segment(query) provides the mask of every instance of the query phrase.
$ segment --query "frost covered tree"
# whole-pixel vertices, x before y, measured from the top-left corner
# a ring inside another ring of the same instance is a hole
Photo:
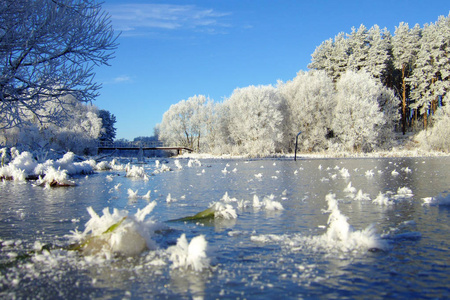
[[[397,109],[398,101],[392,90],[383,87],[379,81],[374,79],[371,75],[365,72],[359,72],[347,71],[339,80],[336,85],[336,106],[333,111],[334,115],[332,129],[335,135],[335,140],[339,148],[350,151],[370,151],[379,147],[393,139],[393,123],[397,121],[398,117]]]
[[[287,148],[293,152],[293,142],[297,133],[302,130],[301,138],[299,140],[299,149],[306,151],[316,151],[325,149],[328,143],[327,138],[331,130],[332,112],[335,106],[334,84],[331,78],[323,71],[312,70],[308,72],[299,72],[294,79],[285,83],[279,83],[277,89],[286,102],[287,108],[286,115],[288,127],[286,133],[288,139],[291,143]]]
[[[418,109],[423,116],[424,128],[427,128],[428,122],[428,117],[429,113],[433,113],[436,109],[440,97],[444,96],[450,88],[450,61],[448,57],[450,52],[450,15],[446,17],[441,16],[436,23],[427,25],[423,28],[422,35],[420,42],[420,48],[413,73],[409,80],[412,88],[411,97],[415,102],[409,106],[414,109]]]
[[[159,126],[160,139],[169,145],[184,146],[200,151],[202,141],[207,135],[208,124],[212,112],[210,107],[212,100],[202,95],[190,97],[187,100],[183,100],[173,105],[164,113],[161,124]]]
[[[273,154],[282,150],[284,138],[284,131],[283,133],[285,119],[283,113],[285,109],[283,100],[278,93],[275,87],[270,86],[252,86],[235,89],[230,97],[224,103],[228,108],[228,130],[230,140],[234,148],[233,152],[252,156]]]
[[[210,149],[213,153],[219,155],[232,152],[232,141],[230,137],[229,127],[230,121],[230,107],[226,103],[222,102],[215,104],[213,118],[213,129],[209,140],[211,140]]]
[[[418,24],[414,27],[410,29],[408,23],[401,22],[395,31],[392,41],[392,47],[394,67],[401,70],[401,91],[402,107],[402,131],[405,135],[407,124],[407,109],[409,105],[408,96],[409,98],[409,84],[407,84],[407,77],[409,77],[412,72],[419,49],[421,34],[421,29]]]
[[[349,53],[349,57],[347,70],[349,69],[355,71],[366,70],[366,66],[368,65],[369,51],[371,45],[368,40],[368,31],[366,27],[361,24],[357,30],[354,26],[350,35],[348,35]]]
[[[327,40],[317,47],[312,55],[312,60],[308,67],[308,68],[318,70],[323,70],[335,81],[339,78],[341,74],[347,70],[349,58],[349,45],[348,41],[345,36],[345,33],[341,32],[333,39]]]
[[[352,28],[352,32],[348,37],[349,51],[348,70],[352,70],[357,72],[362,70],[367,72],[375,78],[379,78],[382,83],[387,75],[388,69],[390,62],[390,33],[385,29],[381,30],[377,24],[368,30],[363,24],[358,29]]]
[[[96,148],[98,138],[103,131],[102,124],[102,120],[98,115],[99,113],[98,108],[92,105],[86,105],[81,103],[68,95],[68,99],[64,99],[65,105],[64,109],[67,111],[67,117],[59,125],[51,124],[42,124],[32,119],[32,115],[29,115],[27,121],[28,125],[0,130],[0,143],[10,146],[17,146],[25,150],[36,150],[38,149],[46,151],[50,149],[69,151],[79,154],[93,154]],[[52,105],[58,105],[51,102],[45,104],[44,109],[52,109]]]
[[[368,38],[370,45],[368,59],[368,64],[366,65],[366,69],[374,78],[378,78],[384,85],[386,85],[385,81],[388,76],[388,73],[392,64],[392,47],[391,43],[392,37],[390,33],[386,28],[380,29],[378,25],[374,25],[369,29],[368,34]]]
[[[71,96],[81,102],[89,102],[95,98],[100,87],[94,80],[94,66],[107,65],[116,47],[114,32],[108,15],[101,10],[101,5],[92,0],[15,0],[15,1],[0,1],[0,63],[2,67],[0,71],[0,128],[10,128],[23,125],[30,120],[29,113],[33,114],[35,120],[41,123],[59,123],[67,116],[67,112],[62,105],[55,105],[51,111],[42,109],[50,102],[62,104]]]

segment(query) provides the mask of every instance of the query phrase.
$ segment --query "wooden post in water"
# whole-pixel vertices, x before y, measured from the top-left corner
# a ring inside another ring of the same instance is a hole
[[[296,139],[295,147],[294,160],[296,161],[297,152],[298,140],[298,136],[303,132],[301,131],[297,134]]]

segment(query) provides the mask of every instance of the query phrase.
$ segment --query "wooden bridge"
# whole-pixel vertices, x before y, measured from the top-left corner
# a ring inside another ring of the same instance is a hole
[[[138,141],[140,142],[99,142],[97,147],[98,151],[97,150],[98,154],[106,150],[144,150],[142,151],[149,150],[154,150],[173,151],[177,151],[177,155],[183,154],[183,151],[192,152],[194,151],[188,147],[180,146],[163,146],[163,143],[159,141],[148,142],[144,142]]]

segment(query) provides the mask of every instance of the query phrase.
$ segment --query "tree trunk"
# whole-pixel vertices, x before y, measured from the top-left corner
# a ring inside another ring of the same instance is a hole
[[[405,74],[406,64],[403,64],[402,67],[402,132],[404,136],[406,132],[406,89],[406,85]]]
[[[423,117],[424,123],[424,129],[427,130],[427,126],[428,122],[427,117],[428,119],[428,109],[426,109],[424,113],[424,119]]]

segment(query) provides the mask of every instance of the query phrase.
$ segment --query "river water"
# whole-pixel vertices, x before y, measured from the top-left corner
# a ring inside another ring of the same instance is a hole
[[[382,158],[377,159],[271,159],[251,160],[201,159],[199,164],[188,165],[188,159],[179,159],[179,169],[172,158],[164,163],[173,170],[150,175],[157,168],[154,159],[141,166],[149,175],[148,179],[126,177],[124,171],[107,171],[73,178],[77,187],[45,189],[30,182],[0,182],[0,298],[99,298],[103,299],[194,298],[200,299],[241,298],[271,299],[276,298],[383,298],[450,299],[450,257],[449,253],[450,205],[427,205],[422,198],[441,196],[445,201],[450,187],[450,158]],[[154,236],[157,250],[147,250],[137,256],[112,258],[99,260],[60,248],[23,256],[44,245],[68,246],[68,236],[75,230],[83,231],[85,223],[91,218],[86,208],[91,206],[100,216],[104,207],[126,210],[133,214],[155,200],[157,205],[151,213],[152,220],[166,225],[167,229]],[[174,267],[165,252],[168,247],[175,245],[183,233],[189,240],[200,235],[204,236],[208,244],[209,267],[199,271]],[[166,222],[174,219],[194,215],[220,200],[234,207],[237,218],[198,222]],[[283,211],[252,206],[255,194],[261,201],[265,198],[281,203]],[[328,224],[331,210],[344,219],[334,222],[338,231],[345,231],[346,238],[331,239],[332,224]],[[382,246],[369,248],[364,242],[368,231]],[[381,194],[391,199],[388,204],[374,201]],[[138,197],[129,198],[128,189],[137,192]],[[330,210],[330,203],[337,203],[338,207]],[[150,198],[141,197],[151,191]]]

